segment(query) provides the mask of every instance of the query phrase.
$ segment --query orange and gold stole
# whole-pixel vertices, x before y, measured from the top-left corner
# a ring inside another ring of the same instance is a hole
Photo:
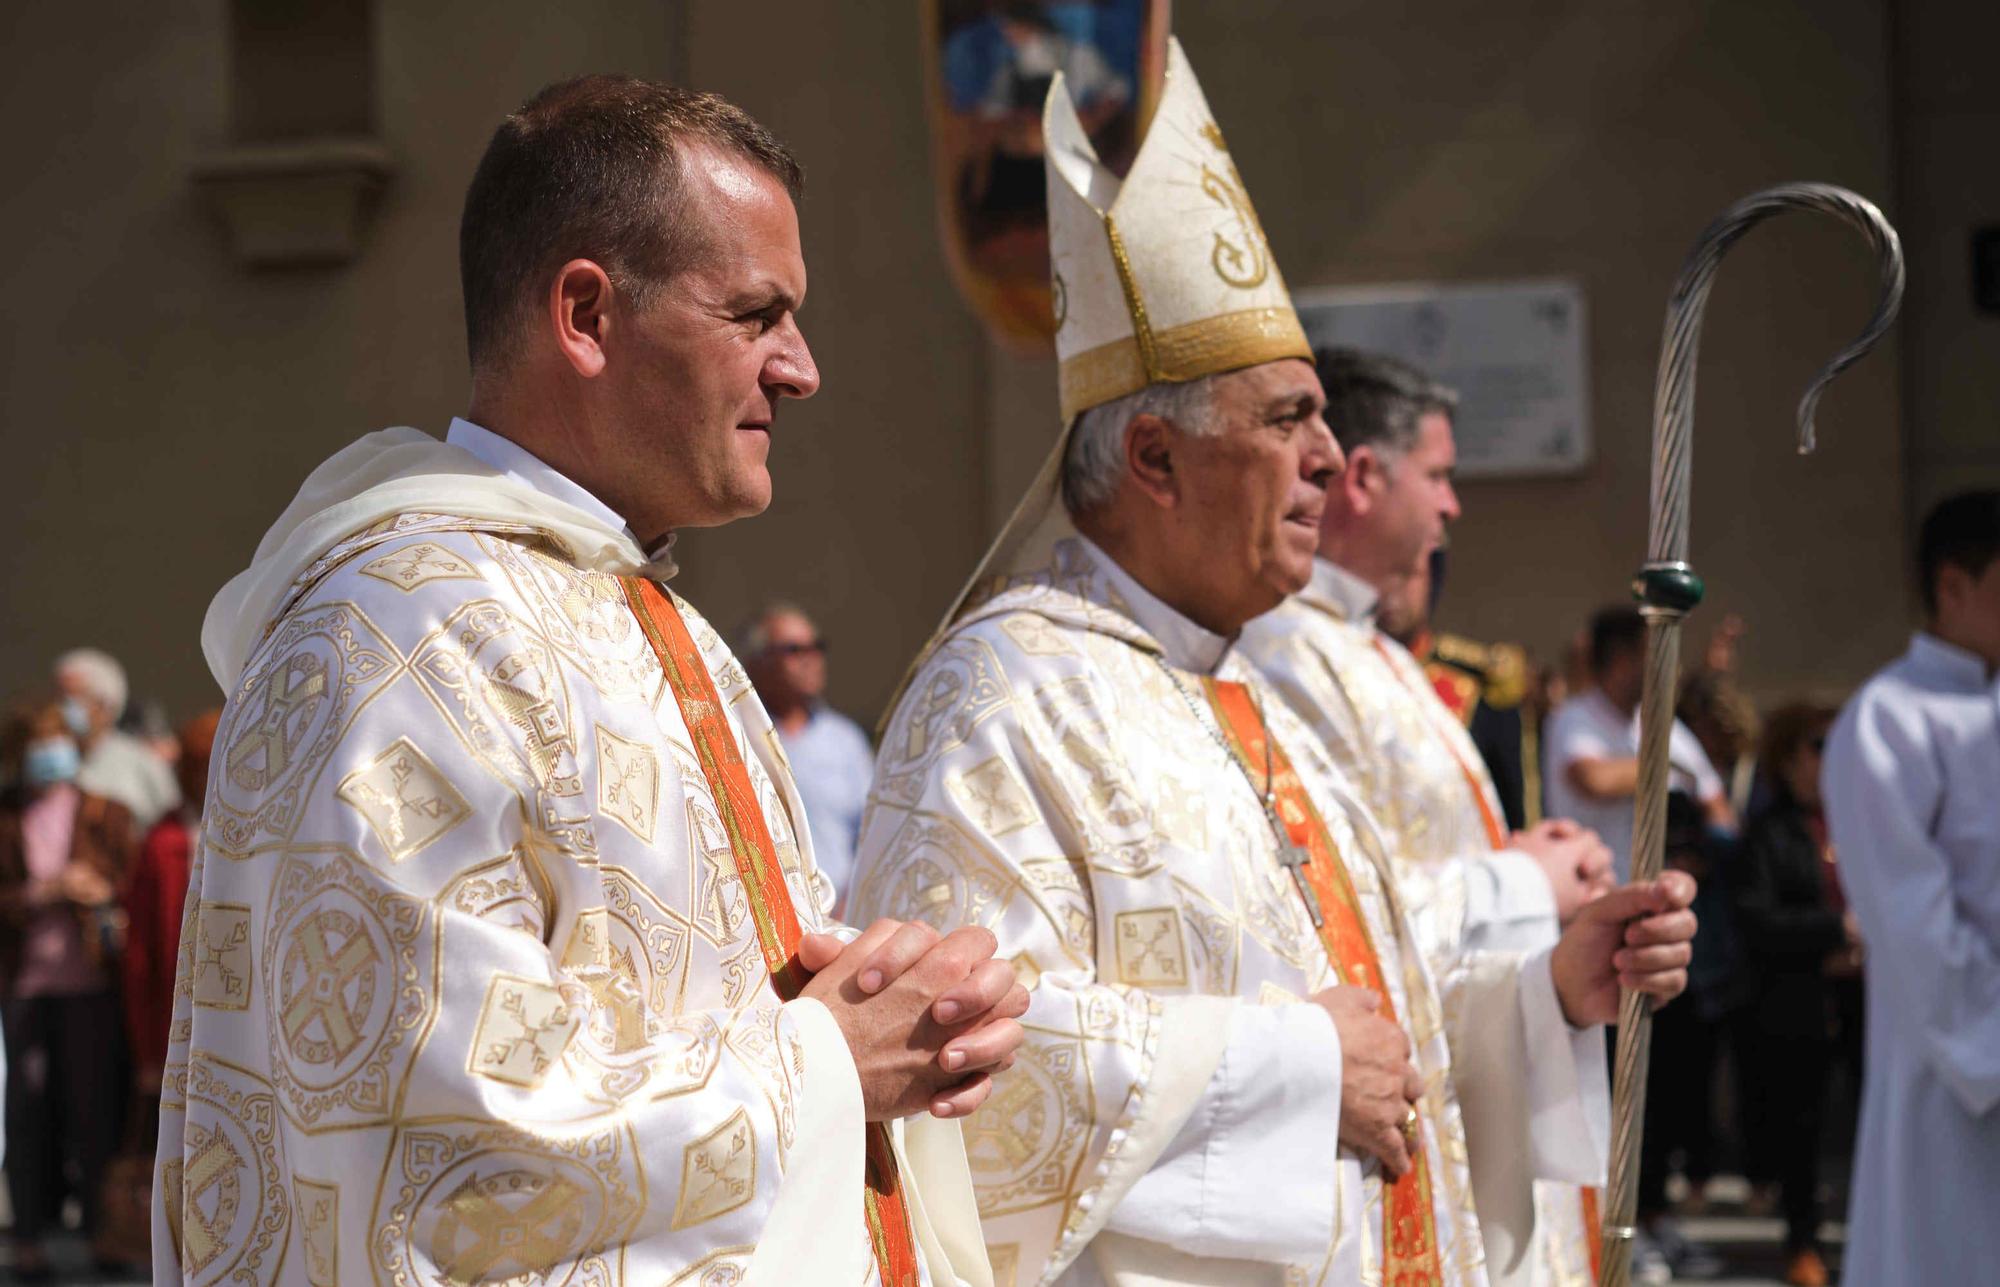
[[[1439,735],[1454,759],[1478,808],[1490,847],[1496,851],[1506,847],[1508,835],[1495,813],[1472,765],[1467,762],[1456,743],[1440,731]],[[1599,1193],[1596,1188],[1587,1186],[1580,1189],[1582,1214],[1592,1278],[1596,1281],[1601,1275],[1603,1230],[1600,1216]],[[1425,696],[1424,691],[1409,684],[1382,638],[1376,635],[1371,641],[1392,675],[1421,701]]]
[[[1204,678],[1205,691],[1233,752],[1255,782],[1270,766],[1273,803],[1291,841],[1311,855],[1303,870],[1322,911],[1321,940],[1341,983],[1372,988],[1382,999],[1382,1015],[1397,1022],[1394,1003],[1349,875],[1322,819],[1281,747],[1269,738],[1249,688],[1241,683]],[[1412,1166],[1397,1182],[1384,1184],[1383,1287],[1432,1287],[1443,1282],[1426,1151],[1420,1146],[1413,1151]]]
[[[798,995],[807,978],[796,953],[803,934],[770,835],[716,688],[676,606],[655,582],[621,577],[628,602],[661,663],[693,742],[725,827],[775,991],[786,1001]],[[864,1214],[876,1263],[884,1287],[915,1287],[920,1281],[917,1256],[886,1122],[867,1124]]]

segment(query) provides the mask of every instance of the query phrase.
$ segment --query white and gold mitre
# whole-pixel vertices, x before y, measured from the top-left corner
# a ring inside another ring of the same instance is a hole
[[[1128,176],[1123,181],[1102,165],[1088,139],[1060,72],[1053,78],[1043,118],[1062,428],[1035,478],[885,707],[885,721],[911,678],[963,612],[1019,572],[1040,566],[1058,540],[1075,530],[1058,500],[1061,469],[1077,414],[1159,382],[1183,382],[1280,359],[1313,357],[1254,209],[1178,41],[1169,39],[1163,93]]]
[[[1163,94],[1128,176],[1122,181],[1098,161],[1060,73],[1055,77],[1045,104],[1043,120],[1061,414],[1066,424],[1079,413],[1159,382],[1181,382],[1283,358],[1312,359],[1310,349],[1258,218],[1179,41],[1170,39]]]

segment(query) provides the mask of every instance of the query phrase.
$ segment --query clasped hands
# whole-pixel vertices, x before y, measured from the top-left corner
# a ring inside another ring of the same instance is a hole
[[[971,1114],[991,1093],[993,1075],[1010,1067],[1025,1034],[1016,1019],[1028,1009],[1028,995],[1008,961],[993,959],[998,943],[991,931],[970,926],[942,936],[926,924],[882,919],[845,946],[831,934],[807,934],[800,943],[799,960],[812,976],[800,994],[826,1005],[845,1036],[858,1073],[868,1121],[889,1120],[927,1111],[941,1119]]]
[[[1626,885],[1595,896],[1577,911],[1551,955],[1551,978],[1566,1021],[1579,1028],[1616,1020],[1621,986],[1663,1005],[1685,989],[1696,920],[1691,908],[1697,883],[1684,872],[1668,871],[1652,882]],[[1341,1049],[1342,1070],[1339,1139],[1343,1145],[1380,1161],[1387,1179],[1398,1179],[1412,1164],[1402,1126],[1421,1095],[1422,1081],[1411,1060],[1411,1043],[1403,1029],[1380,1013],[1381,997],[1365,987],[1336,986],[1310,998],[1333,1018]]]
[[[1513,833],[1510,847],[1531,857],[1549,879],[1560,925],[1567,926],[1584,906],[1613,887],[1612,854],[1597,833],[1568,819],[1547,819],[1529,829]]]

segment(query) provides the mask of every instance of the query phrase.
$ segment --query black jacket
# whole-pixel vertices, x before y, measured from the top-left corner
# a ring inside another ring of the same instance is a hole
[[[1847,942],[1840,914],[1826,903],[1821,852],[1806,825],[1804,812],[1788,798],[1780,798],[1746,830],[1736,869],[1736,902],[1740,933],[1757,992],[1759,1028],[1770,1037],[1825,1040],[1830,1034],[1831,987],[1823,969],[1826,958]]]

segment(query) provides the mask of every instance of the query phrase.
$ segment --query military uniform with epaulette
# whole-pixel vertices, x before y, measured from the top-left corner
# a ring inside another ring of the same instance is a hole
[[[1525,649],[1510,643],[1483,644],[1450,633],[1439,633],[1418,640],[1414,651],[1443,702],[1462,720],[1490,773],[1509,827],[1521,831],[1540,821],[1542,814],[1538,720],[1526,704],[1532,677]]]

